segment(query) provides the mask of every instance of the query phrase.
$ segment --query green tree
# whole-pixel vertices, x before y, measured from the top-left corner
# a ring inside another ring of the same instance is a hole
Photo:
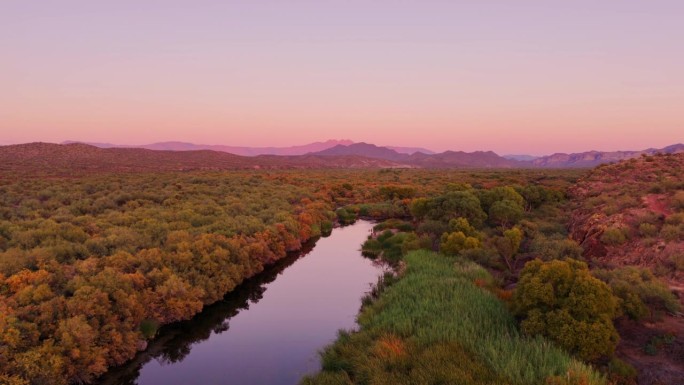
[[[500,186],[487,190],[482,190],[479,194],[479,198],[481,202],[482,207],[485,211],[489,211],[494,203],[499,201],[506,200],[514,202],[519,206],[523,207],[525,203],[523,196],[518,193],[513,187],[507,186]]]
[[[505,199],[503,200],[494,202],[489,210],[489,218],[491,222],[499,225],[505,228],[518,222],[522,218],[523,212],[523,206],[512,200]]]
[[[481,244],[480,240],[476,238],[467,236],[461,231],[449,233],[444,233],[441,238],[440,249],[441,252],[448,255],[458,255],[461,251],[480,248]]]
[[[477,230],[472,226],[471,226],[466,218],[461,217],[452,219],[449,222],[449,230],[453,232],[457,232],[459,231],[465,234],[465,235],[477,238],[480,238],[481,236]]]
[[[482,210],[479,199],[471,191],[453,191],[430,199],[420,198],[413,201],[410,208],[411,213],[418,219],[425,218],[447,222],[452,219],[462,217],[467,219],[469,223],[477,228],[481,227],[484,221],[487,217],[486,213]]]
[[[429,208],[427,204],[431,201],[426,198],[419,198],[412,200],[409,208],[411,215],[415,218],[420,219],[424,218],[427,214]]]
[[[593,361],[613,354],[619,338],[611,320],[617,315],[618,302],[608,285],[592,276],[585,263],[572,260],[543,262],[538,259],[527,263],[520,275],[520,280],[513,296],[513,311],[521,320],[521,328],[526,334],[545,336],[570,352],[587,361]]]
[[[524,235],[523,231],[516,227],[503,231],[503,237],[496,238],[495,245],[497,250],[504,260],[508,268],[512,271],[514,266],[514,258],[518,252]]]

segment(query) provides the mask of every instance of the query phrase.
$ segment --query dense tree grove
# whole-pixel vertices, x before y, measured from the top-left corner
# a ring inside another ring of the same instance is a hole
[[[258,175],[235,174],[231,175],[116,176],[58,181],[30,180],[3,185],[1,221],[0,275],[3,311],[0,320],[0,366],[5,376],[21,383],[22,379],[35,383],[90,382],[109,367],[127,361],[144,343],[144,338],[154,336],[154,325],[189,319],[205,305],[217,301],[245,279],[261,271],[265,265],[281,258],[324,230],[329,232],[333,218],[331,197],[327,192],[317,192],[293,185],[277,190],[277,184]]]

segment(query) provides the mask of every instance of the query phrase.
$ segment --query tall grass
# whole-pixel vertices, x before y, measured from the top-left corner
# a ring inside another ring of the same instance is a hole
[[[415,251],[406,256],[407,269],[400,280],[385,290],[377,301],[365,307],[359,317],[360,332],[341,333],[338,341],[323,353],[323,373],[304,380],[303,384],[494,384],[543,384],[551,376],[566,376],[569,372],[586,379],[587,384],[603,384],[603,379],[589,367],[581,363],[543,339],[532,339],[520,336],[513,318],[499,299],[472,282],[491,281],[491,276],[476,264],[425,251]]]

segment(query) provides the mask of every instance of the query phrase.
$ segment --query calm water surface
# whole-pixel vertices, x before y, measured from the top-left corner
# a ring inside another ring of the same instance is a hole
[[[250,384],[277,385],[296,384],[303,375],[317,371],[320,367],[318,352],[335,339],[338,329],[350,329],[356,327],[355,318],[360,308],[361,299],[371,288],[382,271],[381,267],[362,257],[359,249],[372,227],[372,223],[360,221],[353,225],[335,229],[330,237],[318,240],[314,246],[298,255],[288,257],[242,285],[220,302],[209,307],[191,320],[162,328],[158,338],[143,352],[127,365],[112,369],[102,380],[102,384],[172,385],[177,384],[228,384],[233,385]]]

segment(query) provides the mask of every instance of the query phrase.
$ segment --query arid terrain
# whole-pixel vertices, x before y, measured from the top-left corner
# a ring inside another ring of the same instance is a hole
[[[614,164],[597,167],[570,189],[575,204],[570,225],[571,235],[584,249],[584,256],[597,267],[615,268],[622,266],[636,266],[648,269],[667,282],[671,290],[679,294],[680,301],[684,301],[684,154],[671,155],[643,156]],[[617,323],[622,339],[617,353],[639,370],[640,384],[676,383],[684,377],[684,314],[672,315],[664,312],[641,324],[625,319]]]

